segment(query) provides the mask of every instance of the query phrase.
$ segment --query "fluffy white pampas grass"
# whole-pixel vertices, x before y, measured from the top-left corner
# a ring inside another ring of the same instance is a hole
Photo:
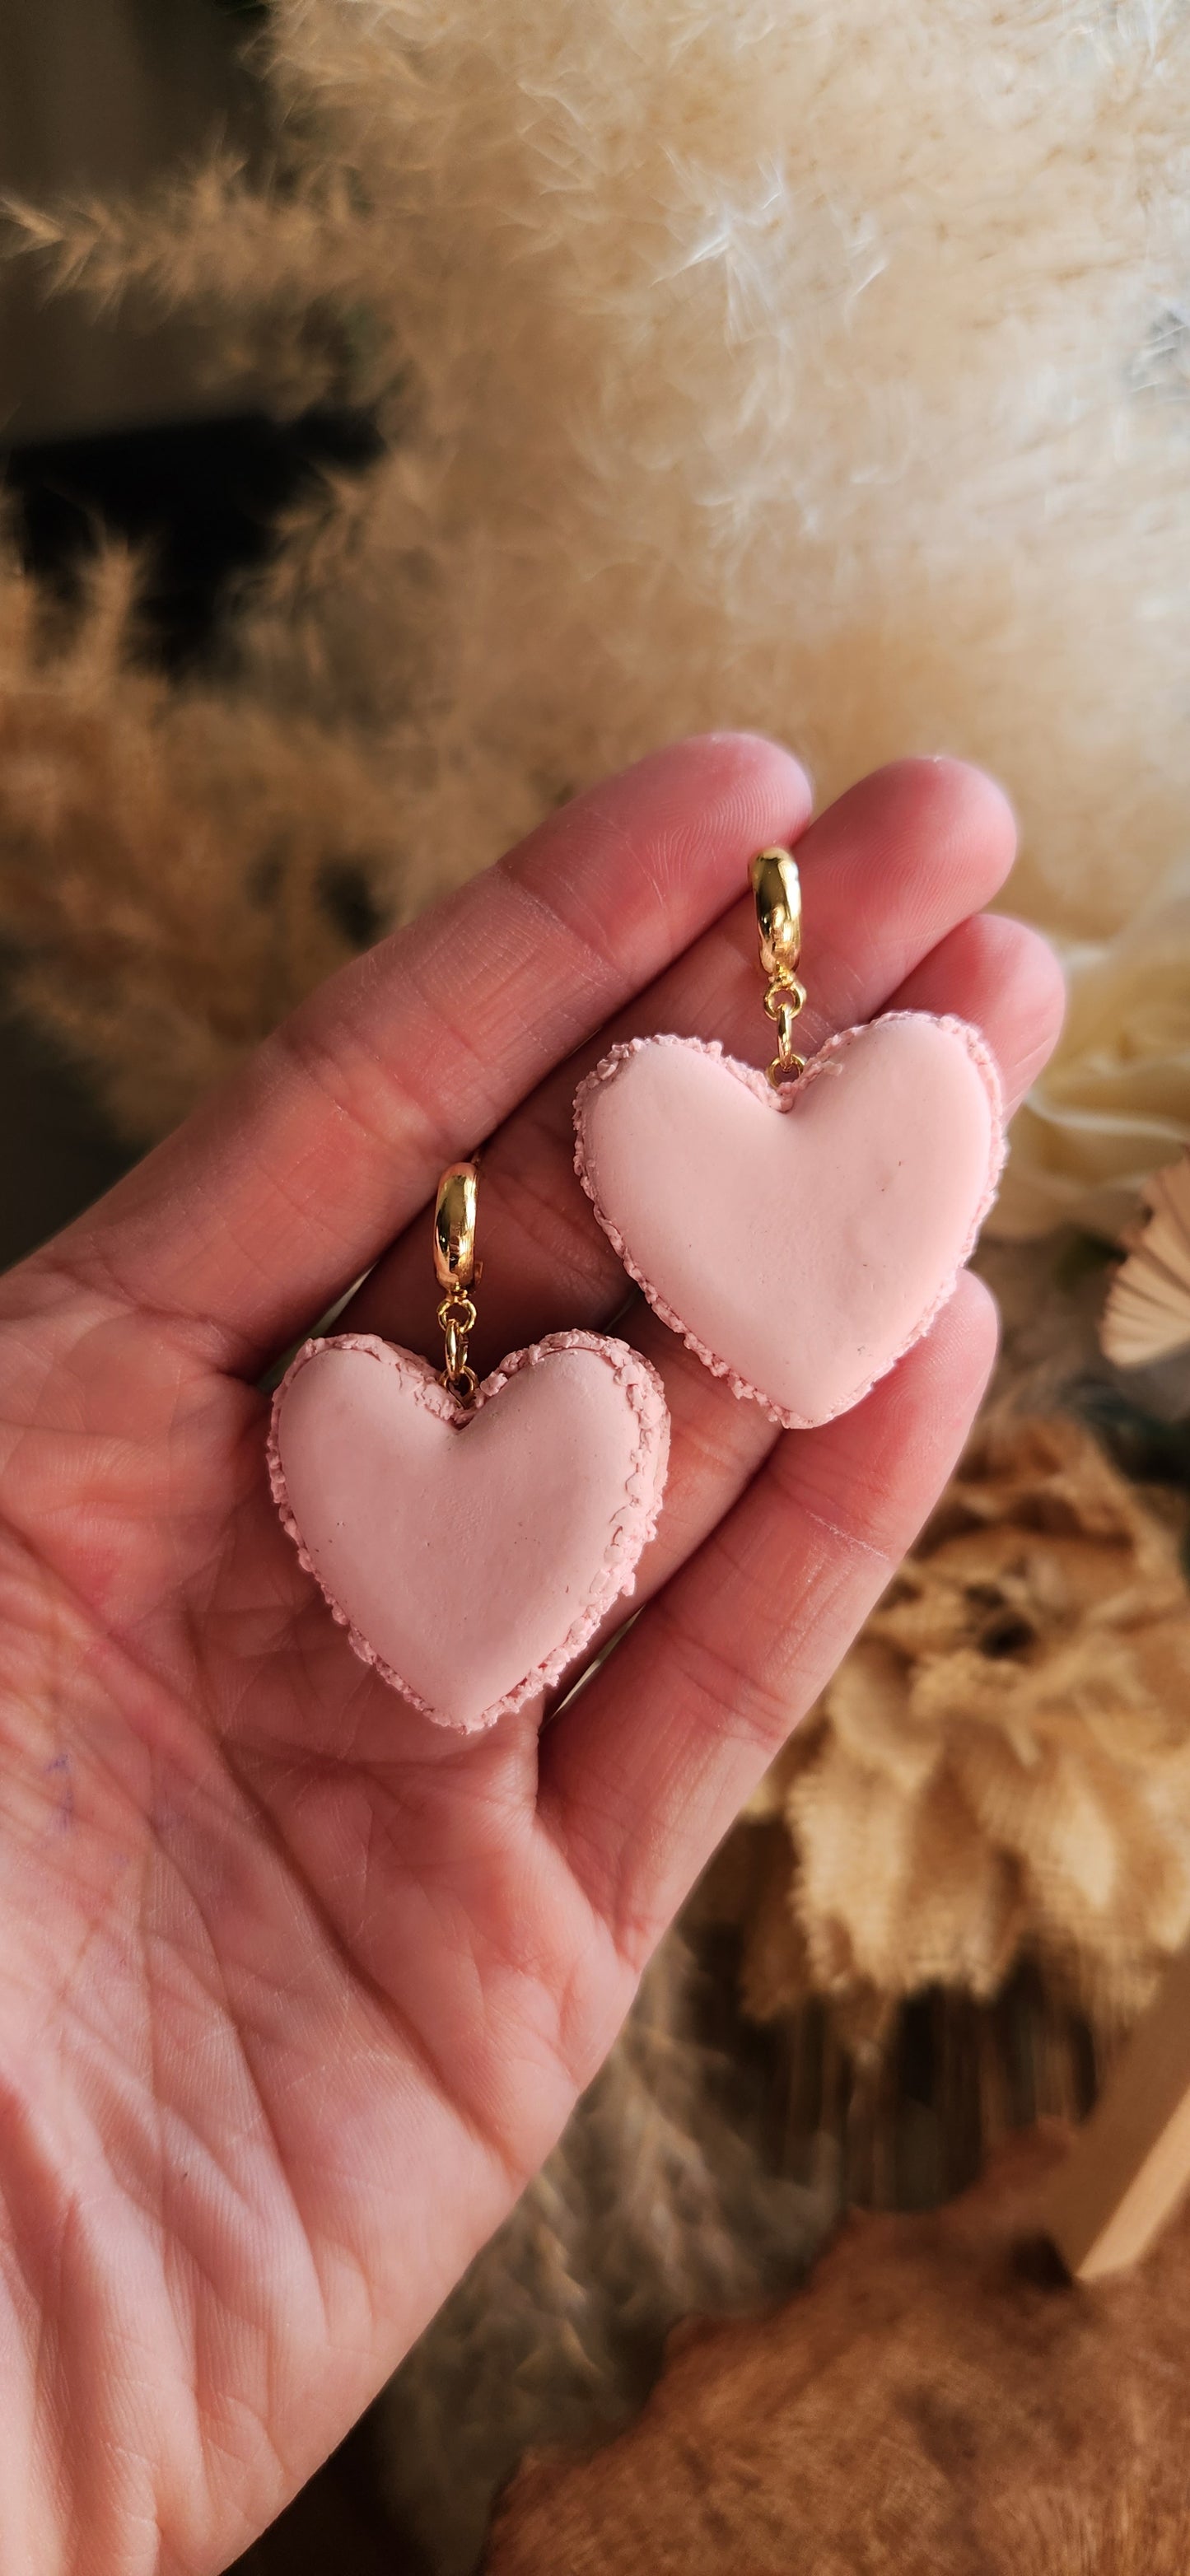
[[[1017,906],[1072,934],[1109,932],[1184,852],[1190,775],[1190,199],[1190,25],[1174,0],[911,0],[891,11],[879,0],[606,0],[597,10],[548,0],[275,0],[267,43],[278,158],[261,182],[216,164],[149,206],[37,214],[27,231],[74,285],[106,298],[123,286],[223,316],[230,363],[248,353],[287,401],[341,394],[376,402],[385,452],[363,480],[334,484],[288,527],[271,574],[228,630],[236,667],[221,699],[224,728],[299,712],[351,743],[364,807],[389,799],[398,843],[343,810],[339,838],[365,854],[382,914],[490,855],[554,797],[663,738],[702,724],[758,724],[795,742],[828,795],[872,762],[906,749],[952,748],[986,762],[1008,783],[1023,824]]]
[[[1019,803],[1027,853],[1016,900],[1044,919],[1086,933],[1118,920],[1185,846],[1190,615],[1186,601],[1189,30],[1180,7],[857,1],[611,0],[597,10],[518,0],[284,0],[277,17],[277,76],[327,166],[353,172],[360,210],[335,205],[334,259],[364,308],[383,317],[402,365],[408,429],[354,517],[354,577],[336,551],[309,607],[343,702],[385,721],[408,691],[437,757],[473,778],[476,855],[503,837],[509,779],[541,800],[691,725],[757,723],[796,742],[828,795],[870,763],[909,748],[956,748],[990,764]],[[293,629],[272,626],[274,652],[294,668]]]

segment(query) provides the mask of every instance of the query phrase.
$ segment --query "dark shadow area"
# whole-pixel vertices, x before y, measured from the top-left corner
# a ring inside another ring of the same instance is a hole
[[[365,2418],[276,2522],[228,2571],[228,2576],[330,2576],[331,2569],[342,2569],[346,2576],[427,2576],[422,2560],[405,2549],[379,2500],[369,2421]]]
[[[27,566],[67,599],[77,593],[82,569],[105,532],[118,534],[146,553],[143,641],[154,662],[175,673],[200,665],[212,641],[224,589],[267,557],[276,520],[324,470],[363,469],[378,452],[375,428],[365,415],[324,412],[283,424],[255,414],[24,445],[0,456],[17,545]],[[86,1080],[42,1034],[4,1007],[5,965],[0,957],[0,1082],[9,1112],[0,1129],[0,1267],[7,1267],[60,1228],[111,1184],[133,1157],[107,1129],[90,1100]]]
[[[14,446],[0,457],[21,559],[68,598],[77,593],[80,571],[106,532],[145,552],[144,637],[153,661],[175,674],[201,660],[211,640],[221,599],[229,582],[267,559],[275,522],[325,470],[362,470],[378,455],[380,442],[370,417],[363,413],[315,411],[286,423],[255,413]]]

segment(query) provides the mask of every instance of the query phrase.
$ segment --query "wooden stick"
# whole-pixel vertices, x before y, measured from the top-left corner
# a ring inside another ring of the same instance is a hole
[[[1154,2002],[1131,2035],[1095,2107],[1051,2185],[1041,2220],[1072,2276],[1089,2282],[1138,2261],[1190,2185],[1190,1953],[1187,1949],[1172,1964]]]

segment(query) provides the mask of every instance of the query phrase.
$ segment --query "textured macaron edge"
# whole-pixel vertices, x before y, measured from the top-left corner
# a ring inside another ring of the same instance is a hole
[[[808,1062],[796,1082],[775,1091],[761,1071],[727,1054],[720,1041],[660,1033],[619,1043],[581,1080],[574,1097],[575,1169],[599,1223],[622,1264],[658,1316],[713,1375],[726,1379],[735,1397],[757,1403],[775,1424],[790,1431],[818,1428],[850,1411],[924,1338],[953,1295],[996,1194],[1005,1161],[1006,1140],[1003,1092],[997,1063],[980,1031],[955,1016],[901,1011],[836,1032]],[[777,1116],[793,1113],[813,1082],[838,1065],[840,1059],[874,1028],[927,1020],[961,1042],[984,1084],[990,1112],[988,1164],[984,1184],[959,1255],[947,1277],[899,1346],[883,1364],[825,1413],[805,1417],[786,1410],[697,1336],[632,1258],[629,1247],[602,1200],[586,1129],[586,1104],[601,1086],[616,1079],[631,1058],[651,1048],[676,1047],[715,1059]]]
[[[443,1728],[469,1734],[483,1732],[558,1681],[582,1652],[617,1599],[632,1590],[639,1558],[656,1529],[667,1473],[670,1421],[661,1380],[651,1363],[624,1342],[581,1329],[557,1332],[506,1357],[480,1386],[467,1409],[445,1388],[426,1359],[373,1335],[345,1334],[307,1340],[295,1355],[274,1393],[266,1450],[271,1495],[304,1571],[313,1579],[356,1656],[422,1715]],[[615,1373],[637,1422],[626,1480],[610,1517],[604,1550],[575,1616],[556,1647],[478,1715],[466,1721],[430,1704],[372,1645],[328,1587],[308,1551],[291,1503],[281,1455],[280,1426],[286,1393],[302,1370],[324,1353],[334,1349],[358,1352],[405,1377],[419,1402],[464,1436],[469,1425],[515,1375],[567,1351],[594,1353]]]

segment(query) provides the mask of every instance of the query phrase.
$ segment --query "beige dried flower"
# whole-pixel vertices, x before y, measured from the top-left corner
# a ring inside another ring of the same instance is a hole
[[[1135,1219],[1146,1182],[1190,1141],[1190,896],[1145,909],[1111,942],[1067,952],[1067,1018],[1057,1048],[1012,1124],[1009,1160],[988,1232],[1018,1238],[1040,1234],[1065,1221],[1115,1238]]]
[[[833,1998],[853,2039],[879,2035],[901,1998],[937,1982],[986,1999],[1026,1956],[1104,2031],[1136,2014],[1165,1959],[1190,1935],[1190,1608],[1171,1514],[1122,1479],[1083,1429],[1069,1420],[987,1420],[922,1537],[802,1731],[793,1739],[740,1836],[767,1820],[752,1881],[737,1851],[730,1872],[745,1925],[744,2000],[757,2018],[780,2018],[813,1992]]]
[[[1110,1285],[1101,1321],[1100,1342],[1106,1357],[1125,1368],[1150,1366],[1182,1353],[1190,1342],[1190,1155],[1184,1154],[1180,1161],[1157,1172],[1146,1184],[1142,1197],[1146,1213],[1131,1238],[1129,1253]]]

